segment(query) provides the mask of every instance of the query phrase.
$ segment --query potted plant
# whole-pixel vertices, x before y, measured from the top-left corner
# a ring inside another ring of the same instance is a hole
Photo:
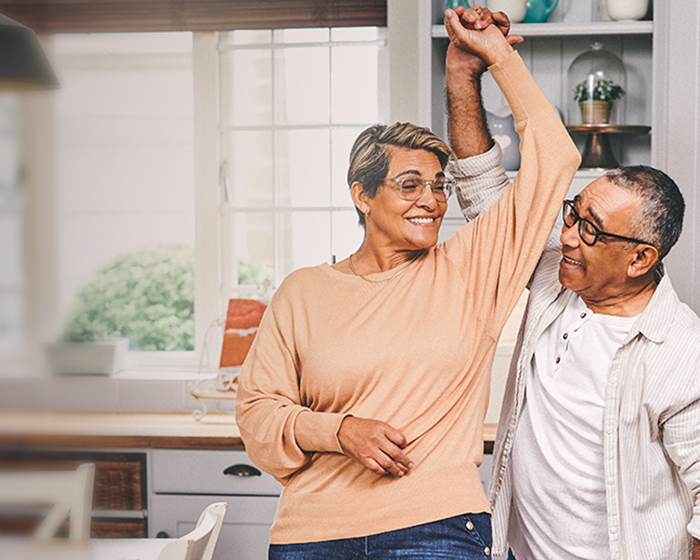
[[[128,349],[144,351],[194,351],[194,252],[190,246],[183,244],[155,244],[138,250],[120,255],[94,275],[80,293],[59,342],[47,346],[47,357],[55,373],[110,374],[118,372]]]
[[[610,115],[612,110],[613,102],[617,99],[621,98],[626,93],[620,85],[616,84],[611,80],[597,77],[590,75],[584,80],[577,84],[574,89],[574,99],[578,101],[582,117],[582,124],[587,125],[591,125],[606,124],[610,122]]]

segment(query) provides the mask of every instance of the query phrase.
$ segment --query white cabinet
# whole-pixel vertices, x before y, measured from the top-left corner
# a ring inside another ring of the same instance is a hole
[[[179,537],[192,530],[200,514],[206,506],[214,502],[223,501],[228,503],[228,508],[214,556],[214,560],[262,560],[266,558],[272,524],[282,486],[272,477],[253,466],[244,451],[194,450],[171,450],[155,449],[151,451],[150,472],[149,537],[164,536]]]

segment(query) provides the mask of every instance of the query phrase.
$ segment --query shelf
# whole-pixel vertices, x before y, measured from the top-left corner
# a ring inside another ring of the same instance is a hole
[[[578,169],[575,175],[575,179],[587,179],[594,180],[600,177],[601,173],[600,170],[594,169]],[[507,171],[506,173],[508,177],[511,181],[517,176],[518,171]]]
[[[604,21],[606,22],[568,23],[514,24],[510,33],[528,37],[567,36],[593,36],[616,35],[653,35],[653,21],[644,21],[622,22]],[[444,25],[432,25],[432,38],[447,38],[447,33]]]

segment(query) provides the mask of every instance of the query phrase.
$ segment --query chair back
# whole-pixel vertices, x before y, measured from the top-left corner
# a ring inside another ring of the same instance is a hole
[[[69,539],[89,539],[95,472],[95,465],[91,463],[81,464],[75,471],[58,471],[0,472],[0,504],[7,506],[51,506],[50,511],[34,534],[36,538],[52,538],[66,519],[70,517]]]
[[[218,502],[210,505],[203,511],[193,531],[166,545],[159,555],[158,560],[211,560],[218,537],[220,532],[227,506],[226,502]]]

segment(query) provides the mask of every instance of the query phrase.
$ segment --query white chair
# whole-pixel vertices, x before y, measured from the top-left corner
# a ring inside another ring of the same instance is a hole
[[[218,502],[210,505],[203,511],[193,531],[166,545],[159,555],[158,560],[211,560],[228,505],[224,502]]]
[[[89,539],[95,471],[95,465],[91,463],[82,464],[74,471],[64,471],[0,472],[0,506],[53,506],[34,534],[35,538],[45,539],[53,537],[66,519],[70,518],[69,539]]]

